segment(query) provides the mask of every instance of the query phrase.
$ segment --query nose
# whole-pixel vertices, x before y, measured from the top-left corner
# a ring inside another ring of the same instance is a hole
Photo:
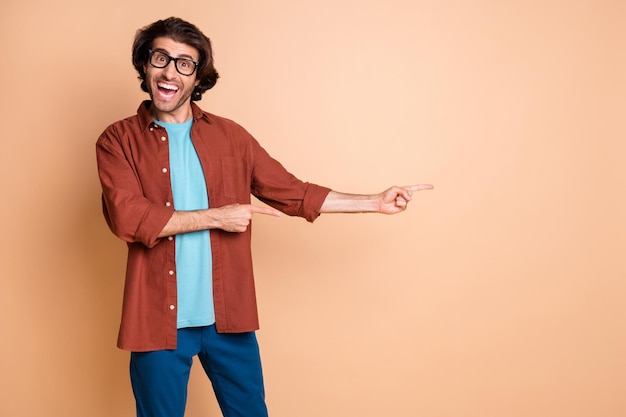
[[[170,60],[170,62],[163,68],[162,69],[163,74],[169,79],[170,79],[176,75],[177,71],[175,67],[175,63],[174,60]]]

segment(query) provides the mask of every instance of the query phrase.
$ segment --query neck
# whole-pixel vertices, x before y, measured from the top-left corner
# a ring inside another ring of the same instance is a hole
[[[184,123],[188,121],[192,118],[193,114],[191,105],[184,106],[174,110],[175,111],[160,111],[153,103],[150,107],[149,111],[151,115],[155,120],[160,121],[166,123]]]

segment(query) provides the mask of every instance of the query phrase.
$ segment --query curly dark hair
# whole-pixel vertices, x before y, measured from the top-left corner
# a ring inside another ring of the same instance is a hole
[[[200,82],[195,88],[191,96],[191,100],[196,101],[201,100],[203,93],[215,85],[219,76],[213,64],[213,54],[210,39],[203,34],[195,25],[176,17],[171,17],[166,19],[157,21],[137,31],[132,50],[132,61],[141,81],[141,90],[148,92],[145,80],[146,75],[144,67],[148,62],[149,56],[149,51],[152,47],[154,39],[160,37],[167,37],[177,42],[186,44],[193,47],[199,51],[199,62],[196,79]]]

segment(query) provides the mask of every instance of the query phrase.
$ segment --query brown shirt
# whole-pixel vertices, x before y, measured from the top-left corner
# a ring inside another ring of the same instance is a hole
[[[103,192],[103,209],[105,218],[112,231],[129,245],[122,316],[118,342],[120,348],[133,351],[148,351],[175,348],[177,307],[175,251],[176,236],[158,239],[159,234],[174,212],[170,176],[168,136],[166,130],[153,121],[148,111],[151,102],[147,101],[141,104],[136,115],[120,121],[108,127],[97,141],[96,148],[99,175]],[[312,223],[319,215],[319,211],[330,189],[300,181],[269,155],[247,131],[232,121],[205,112],[192,102],[193,120],[191,136],[203,168],[211,207],[218,207],[235,203],[249,204],[253,195],[269,205],[289,215],[303,217]],[[217,330],[221,332],[243,332],[259,329],[251,255],[251,235],[249,227],[245,233],[230,233],[215,228],[210,235],[213,258],[213,294]]]

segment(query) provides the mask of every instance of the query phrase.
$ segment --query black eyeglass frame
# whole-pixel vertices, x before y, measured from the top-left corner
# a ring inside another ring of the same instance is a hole
[[[186,76],[190,76],[194,74],[199,66],[199,62],[194,61],[188,58],[181,57],[175,58],[170,56],[166,53],[160,50],[148,50],[149,54],[149,60],[150,65],[156,68],[160,69],[165,68],[169,65],[171,61],[174,61],[174,66],[177,72],[182,75]],[[186,74],[180,71],[178,67],[178,60],[182,60],[190,62],[194,64],[193,70],[190,74]],[[159,66],[155,65],[152,61],[152,57],[154,53],[158,53],[164,55],[168,59],[164,66]]]

